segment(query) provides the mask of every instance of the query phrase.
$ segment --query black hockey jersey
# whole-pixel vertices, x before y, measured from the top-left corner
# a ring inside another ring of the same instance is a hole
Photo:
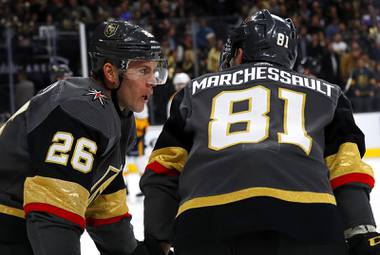
[[[122,221],[129,227],[130,216],[126,203],[126,191],[122,173],[126,152],[134,141],[136,133],[133,112],[120,112],[114,105],[101,86],[89,78],[70,78],[51,85],[34,97],[17,111],[0,130],[0,213],[25,219],[25,214],[40,212],[52,215],[81,228],[88,227],[96,232],[95,228]],[[132,231],[131,244],[119,243],[131,250],[136,246]]]
[[[339,87],[322,80],[306,76],[266,63],[251,63],[232,68],[222,72],[205,75],[191,81],[186,88],[176,95],[171,108],[170,116],[159,137],[140,185],[146,195],[145,206],[145,230],[160,240],[170,241],[173,223],[175,218],[175,243],[190,238],[211,239],[235,236],[253,231],[270,230],[282,232],[301,240],[319,242],[343,242],[343,228],[338,214],[333,190],[350,182],[359,182],[371,189],[374,184],[372,169],[360,160],[365,151],[364,135],[355,124],[349,102]]]

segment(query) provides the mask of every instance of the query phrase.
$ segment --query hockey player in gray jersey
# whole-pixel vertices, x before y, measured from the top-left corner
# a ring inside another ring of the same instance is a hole
[[[151,155],[140,185],[145,197],[145,233],[161,242],[164,251],[172,244],[178,255],[330,255],[347,255],[346,244],[350,255],[380,255],[380,237],[376,230],[368,195],[374,185],[373,170],[361,160],[365,150],[364,135],[355,124],[350,104],[338,86],[316,78],[303,75],[292,71],[297,52],[297,35],[292,21],[272,15],[265,9],[246,19],[230,36],[221,55],[221,71],[196,78],[174,97],[170,112],[170,117],[165,124]]]
[[[103,23],[96,28],[89,49],[92,67],[92,78],[69,78],[56,82],[39,93],[17,111],[0,130],[0,255],[80,254],[80,237],[85,227],[102,255],[111,254],[158,254],[162,253],[153,239],[138,243],[135,239],[126,202],[126,191],[122,173],[126,153],[133,145],[136,134],[133,112],[140,112],[153,92],[153,86],[166,83],[167,73],[167,65],[160,46],[153,35],[139,27],[123,21],[112,21]]]

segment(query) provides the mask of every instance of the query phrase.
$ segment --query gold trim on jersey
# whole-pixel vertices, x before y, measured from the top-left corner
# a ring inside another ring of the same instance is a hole
[[[356,143],[347,142],[340,145],[337,153],[329,156],[325,158],[326,164],[328,166],[330,173],[330,180],[334,179],[343,175],[354,173],[366,174],[372,177],[374,176],[373,170],[369,165],[362,161],[358,147]]]
[[[159,149],[153,151],[149,159],[148,165],[149,164],[154,161],[158,162],[159,163],[168,169],[175,169],[180,172],[181,172],[183,168],[188,156],[188,152],[184,149],[179,147],[167,147]]]
[[[92,193],[88,200],[88,204],[91,204],[106,188],[117,176],[121,170],[117,168],[110,165],[104,175],[92,186],[90,190]]]
[[[0,204],[0,213],[1,213],[17,217],[25,219],[25,214],[24,210],[8,206]]]
[[[126,189],[123,189],[116,192],[109,194],[103,194],[96,198],[93,202],[87,209],[86,214],[86,218],[101,219],[116,217],[128,213],[128,208],[126,204]]]
[[[84,217],[86,209],[89,196],[89,192],[82,186],[76,183],[57,179],[48,177],[37,176],[26,178],[24,185],[24,206],[31,203],[39,203],[51,205],[73,213],[78,215]]]
[[[336,205],[336,201],[334,196],[330,194],[326,193],[321,193],[302,191],[292,191],[273,188],[263,187],[253,187],[229,193],[217,195],[201,197],[194,198],[185,202],[180,206],[178,211],[177,216],[190,209],[212,206],[221,205],[230,203],[254,197],[271,197],[290,202],[301,203],[323,203]]]

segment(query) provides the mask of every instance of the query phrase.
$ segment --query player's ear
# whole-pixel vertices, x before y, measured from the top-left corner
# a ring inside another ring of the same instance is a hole
[[[242,64],[243,60],[243,55],[244,53],[242,48],[238,48],[235,52],[235,54],[233,60],[233,65],[238,65]]]
[[[112,88],[116,88],[119,86],[118,81],[118,71],[116,67],[112,64],[108,62],[103,65],[103,70],[104,80],[107,86],[107,88],[114,89]]]

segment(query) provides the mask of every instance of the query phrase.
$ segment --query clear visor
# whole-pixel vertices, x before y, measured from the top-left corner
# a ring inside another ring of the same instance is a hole
[[[164,59],[160,60],[127,60],[126,65],[123,72],[127,79],[132,80],[144,80],[146,83],[154,85],[161,85],[165,84],[168,76],[168,68],[167,61]]]

